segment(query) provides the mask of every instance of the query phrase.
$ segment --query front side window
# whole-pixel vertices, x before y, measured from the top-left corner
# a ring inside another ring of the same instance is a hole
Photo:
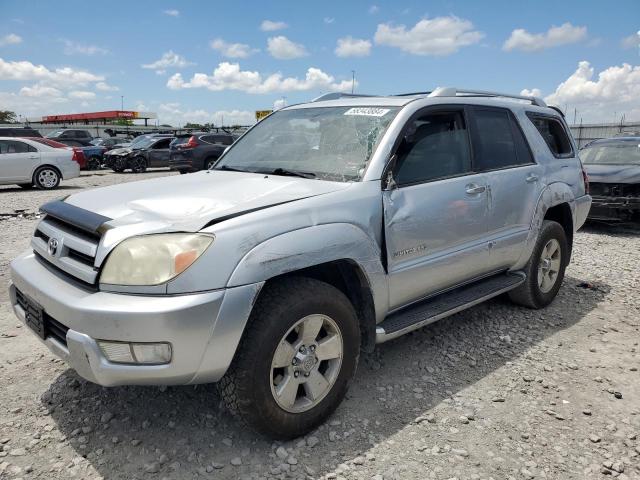
[[[247,171],[280,175],[297,175],[326,180],[343,181],[358,181],[389,125],[399,110],[397,107],[321,107],[280,110],[261,121],[232,146],[215,168]]]
[[[627,141],[614,143],[600,144],[596,144],[587,147],[580,151],[580,158],[584,164],[605,164],[628,165],[636,165],[640,166],[640,138],[636,141]]]
[[[529,114],[529,118],[543,138],[554,156],[560,158],[573,156],[573,152],[570,140],[563,126],[560,121],[554,118]]]
[[[408,131],[398,149],[395,180],[399,185],[423,182],[460,175],[470,172],[471,168],[471,159],[469,147],[468,133],[461,112],[437,112],[420,117],[412,121],[408,127]]]

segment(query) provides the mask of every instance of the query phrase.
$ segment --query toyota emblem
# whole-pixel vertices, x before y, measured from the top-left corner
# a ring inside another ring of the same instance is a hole
[[[58,247],[59,244],[57,239],[55,238],[50,238],[48,242],[48,251],[49,255],[53,256],[56,254]]]

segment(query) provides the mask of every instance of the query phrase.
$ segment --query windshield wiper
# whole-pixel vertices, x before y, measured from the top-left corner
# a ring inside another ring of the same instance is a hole
[[[311,179],[316,177],[316,173],[293,170],[290,170],[281,168],[277,168],[270,172],[275,175],[290,176],[294,176],[298,177]]]
[[[254,172],[249,170],[245,170],[236,168],[230,167],[226,165],[223,165],[217,168],[213,168],[212,170],[220,170],[231,171],[249,173],[256,173]]]

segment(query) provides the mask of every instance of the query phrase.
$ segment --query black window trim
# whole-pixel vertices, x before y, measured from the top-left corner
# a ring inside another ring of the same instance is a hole
[[[553,114],[528,110],[525,112],[527,117],[549,151],[556,159],[565,159],[574,158],[576,155],[572,140],[572,136],[565,126],[565,122],[558,116]],[[532,119],[537,117],[547,120],[553,120],[559,123],[568,140],[571,151],[565,154],[557,154],[553,152],[540,132],[533,122]]]
[[[441,104],[437,105],[432,105],[424,107],[413,113],[405,123],[393,146],[391,158],[396,154],[401,143],[410,127],[411,123],[421,116],[439,112],[444,113],[448,112],[461,114],[465,127],[471,165],[471,170],[460,174],[440,177],[435,178],[404,183],[396,183],[395,188],[402,188],[441,181],[449,179],[474,175],[478,173],[474,171],[474,154],[469,127],[468,110],[468,105],[462,104]],[[392,165],[389,161],[383,171],[382,180],[384,183]],[[397,173],[397,165],[393,165],[393,175],[395,180]],[[389,189],[387,184],[384,189]]]
[[[510,123],[512,128],[515,126],[520,132],[524,140],[527,149],[533,162],[519,163],[498,168],[479,170],[474,162],[471,166],[476,174],[494,172],[518,168],[527,167],[534,165],[538,165],[538,163],[527,137],[522,128],[516,116],[511,109],[504,107],[499,107],[488,105],[470,105],[470,116],[473,120],[473,124],[470,128],[471,143],[475,146],[474,137],[477,135],[475,122],[476,120],[474,112],[480,110],[489,110],[506,112],[511,121]],[[514,149],[515,147],[515,138],[514,140]],[[516,149],[516,156],[517,154],[517,147]],[[512,136],[514,133],[512,130]]]

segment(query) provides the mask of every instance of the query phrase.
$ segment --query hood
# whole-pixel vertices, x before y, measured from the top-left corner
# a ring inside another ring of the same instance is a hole
[[[640,183],[640,165],[625,165],[603,164],[585,164],[584,167],[589,177],[589,182],[600,183],[626,183],[630,184],[635,183]]]
[[[349,183],[333,182],[260,174],[220,171],[204,171],[187,175],[173,176],[127,183],[82,192],[69,196],[65,202],[112,219],[107,224],[114,227],[136,224],[135,230],[158,231],[178,230],[197,231],[209,223],[263,208],[349,188]],[[148,224],[144,228],[141,223]]]
[[[109,155],[114,155],[127,154],[132,152],[132,149],[129,147],[117,147],[119,148],[114,148],[108,151]]]

